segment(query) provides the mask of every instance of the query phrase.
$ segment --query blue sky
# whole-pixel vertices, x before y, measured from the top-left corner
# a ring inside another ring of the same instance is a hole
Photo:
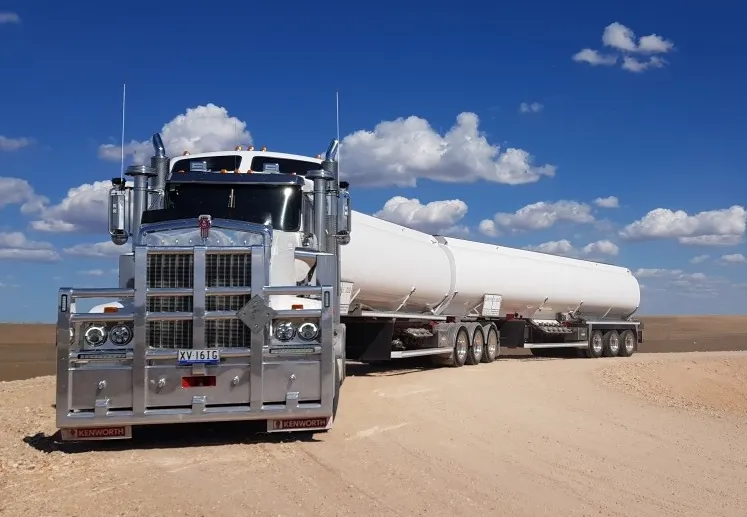
[[[10,2],[0,5],[0,264],[0,319],[8,321],[54,321],[56,289],[63,285],[113,286],[116,260],[107,241],[101,182],[118,175],[122,81],[127,81],[126,149],[129,163],[148,138],[180,115],[186,118],[163,138],[172,157],[193,141],[192,151],[251,142],[285,152],[316,155],[335,136],[334,91],[340,89],[343,170],[349,171],[356,209],[432,231],[612,262],[631,268],[643,284],[641,314],[742,313],[747,297],[747,248],[744,243],[746,174],[741,146],[747,140],[744,67],[739,66],[747,47],[740,33],[747,9],[732,2],[711,2],[707,9],[679,2],[608,2],[600,5],[529,1],[510,5],[487,2],[434,3],[425,10],[414,2],[338,3],[281,2],[212,4],[129,2],[109,11],[51,1]]]

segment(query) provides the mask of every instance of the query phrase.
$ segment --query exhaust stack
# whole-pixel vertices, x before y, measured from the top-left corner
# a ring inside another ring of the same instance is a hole
[[[154,133],[152,137],[152,142],[154,154],[151,159],[151,167],[156,175],[150,180],[149,185],[152,192],[148,192],[147,206],[151,209],[158,209],[162,208],[163,198],[163,193],[165,189],[166,180],[169,172],[169,159],[166,153],[162,139],[159,133]]]

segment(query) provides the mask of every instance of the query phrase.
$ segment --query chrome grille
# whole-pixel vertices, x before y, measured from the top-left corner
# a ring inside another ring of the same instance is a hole
[[[194,285],[194,258],[192,254],[148,254],[146,288],[161,288],[192,289]],[[214,254],[210,253],[205,258],[205,284],[207,288],[234,287],[251,287],[251,253],[238,253]],[[148,321],[146,331],[146,345],[155,348],[192,348],[193,326],[191,320],[175,321]],[[249,347],[251,338],[250,330],[237,319],[209,320],[205,322],[205,342],[207,347]],[[147,302],[147,312],[193,312],[193,297],[189,295],[177,296],[149,296]],[[236,312],[248,302],[251,295],[213,295],[205,297],[206,311],[227,311]]]

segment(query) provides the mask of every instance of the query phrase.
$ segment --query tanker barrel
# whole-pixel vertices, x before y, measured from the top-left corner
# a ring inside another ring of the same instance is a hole
[[[145,165],[133,165],[127,168],[126,175],[134,178],[133,198],[132,227],[133,236],[139,231],[142,215],[146,207],[148,188],[148,184],[151,179],[157,175],[154,169]],[[136,244],[136,239],[133,239],[133,251]]]

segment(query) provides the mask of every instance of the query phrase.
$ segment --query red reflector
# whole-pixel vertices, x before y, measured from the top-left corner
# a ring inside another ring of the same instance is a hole
[[[216,387],[216,376],[192,376],[190,377],[182,377],[182,388],[205,387]]]
[[[303,305],[301,304],[293,304],[291,307],[292,310],[298,310],[303,309]]]
[[[105,307],[104,309],[104,313],[114,313],[118,312],[118,308],[116,307]]]

